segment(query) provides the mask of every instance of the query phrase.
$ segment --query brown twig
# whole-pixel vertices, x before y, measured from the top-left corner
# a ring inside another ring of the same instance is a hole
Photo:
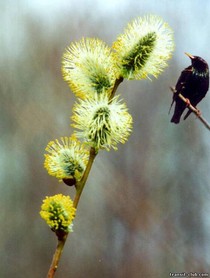
[[[68,236],[67,232],[66,234],[61,237],[58,237],[58,240],[56,250],[54,254],[50,268],[47,275],[47,278],[53,278],[58,267],[58,264],[60,260],[61,255],[63,251],[63,247],[64,247],[66,240]]]
[[[84,173],[82,179],[76,183],[76,194],[74,200],[74,207],[77,208],[83,189],[85,185],[91,169],[95,158],[97,154],[97,152],[95,148],[91,147],[90,149],[90,153],[88,163]]]
[[[115,83],[110,96],[110,99],[111,101],[114,96],[117,89],[121,82],[123,82],[123,77],[118,77],[120,78],[116,79]]]
[[[177,96],[181,99],[187,104],[187,108],[189,108],[197,117],[205,126],[209,131],[210,129],[210,125],[206,119],[205,119],[201,116],[201,112],[193,106],[190,104],[189,103],[188,99],[186,99],[183,95],[179,93]],[[170,86],[171,91],[175,94],[176,93],[177,95],[177,92],[175,88],[171,87]]]

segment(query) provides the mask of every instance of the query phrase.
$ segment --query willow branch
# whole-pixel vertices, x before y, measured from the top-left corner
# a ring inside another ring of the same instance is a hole
[[[188,99],[186,99],[183,95],[179,93],[177,96],[184,102],[188,105],[187,106],[197,117],[204,125],[209,131],[210,129],[210,125],[206,119],[205,119],[201,116],[201,112],[193,106],[190,104],[189,103]],[[178,92],[174,89],[176,88],[170,87],[171,90],[174,94]]]
[[[76,193],[73,204],[74,204],[74,207],[77,208],[80,198],[81,195],[86,182],[90,172],[92,165],[97,154],[95,148],[91,147],[90,149],[90,153],[88,163],[84,173],[82,179],[76,183]],[[57,246],[53,257],[51,265],[48,272],[47,278],[53,278],[58,267],[58,264],[60,260],[66,240],[68,236],[68,233],[63,233],[65,234],[57,234],[58,240]]]
[[[74,200],[74,207],[77,208],[79,201],[81,195],[86,182],[89,175],[90,171],[92,167],[92,165],[97,154],[97,152],[95,148],[91,147],[90,149],[90,153],[88,163],[84,173],[82,179],[76,183],[76,194]]]
[[[58,236],[57,234],[58,240],[56,250],[53,257],[52,262],[47,275],[47,278],[53,278],[58,267],[58,262],[59,264],[60,259],[63,249],[64,246],[68,235],[68,233],[67,233],[62,236]]]
[[[116,79],[113,89],[110,96],[110,100],[112,100],[112,98],[113,98],[115,94],[117,89],[121,82],[123,82],[123,77],[118,77],[120,78]]]

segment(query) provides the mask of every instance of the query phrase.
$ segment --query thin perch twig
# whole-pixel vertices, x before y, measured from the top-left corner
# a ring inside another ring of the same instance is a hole
[[[187,108],[189,108],[197,117],[205,126],[209,131],[210,129],[210,125],[206,119],[205,119],[201,116],[201,112],[193,106],[190,104],[189,103],[187,99],[181,94],[179,93],[177,96],[181,99],[187,104]],[[174,94],[177,93],[176,89],[172,87],[170,87],[171,90]]]

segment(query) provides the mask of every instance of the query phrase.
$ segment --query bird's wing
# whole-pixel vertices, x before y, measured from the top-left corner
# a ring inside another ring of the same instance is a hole
[[[171,105],[170,106],[168,114],[169,114],[171,109],[173,105],[173,104],[177,98],[177,96],[180,92],[181,94],[183,89],[184,88],[186,83],[190,77],[190,76],[192,72],[192,66],[190,66],[186,68],[182,71],[180,76],[177,82],[175,87],[176,93],[174,93]]]
[[[209,77],[205,78],[204,77],[201,81],[201,83],[199,89],[195,90],[195,92],[191,100],[191,104],[194,106],[196,106],[205,96],[208,90],[209,86]]]
[[[175,88],[177,92],[177,94],[181,93],[183,89],[183,88],[190,77],[192,73],[192,66],[190,66],[186,68],[182,71],[180,76],[175,87]],[[175,93],[175,97],[176,99],[176,95]]]

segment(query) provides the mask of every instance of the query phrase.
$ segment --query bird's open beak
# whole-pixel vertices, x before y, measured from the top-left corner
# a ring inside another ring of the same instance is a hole
[[[190,59],[194,59],[195,57],[192,55],[186,52],[185,53]]]

